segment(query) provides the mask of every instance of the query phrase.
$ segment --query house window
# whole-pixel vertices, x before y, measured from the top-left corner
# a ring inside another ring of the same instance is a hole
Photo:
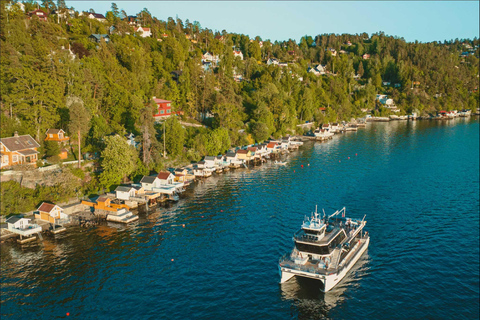
[[[49,138],[53,138],[53,134],[49,134]]]
[[[63,139],[63,134],[61,133],[58,134],[59,138],[59,139]]]
[[[172,104],[168,103],[167,106],[170,107],[171,105]]]
[[[170,113],[172,111],[169,109],[168,108],[167,113]]]
[[[164,114],[164,110],[160,110],[160,114]]]
[[[13,155],[12,158],[12,162],[17,162],[18,160],[18,159],[17,155]]]

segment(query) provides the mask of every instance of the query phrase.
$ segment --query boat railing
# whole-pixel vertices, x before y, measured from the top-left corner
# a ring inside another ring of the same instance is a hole
[[[301,265],[297,264],[291,259],[285,256],[284,255],[284,259],[280,259],[279,265],[282,267],[285,267],[296,270],[301,271],[317,274],[327,274],[333,272],[335,272],[335,270],[323,268],[311,264],[309,265]]]
[[[298,241],[306,242],[315,244],[319,243],[319,237],[317,236],[313,236],[305,234],[294,234],[294,239]]]

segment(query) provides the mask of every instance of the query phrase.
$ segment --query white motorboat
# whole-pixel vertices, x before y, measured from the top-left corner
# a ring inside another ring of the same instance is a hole
[[[320,218],[317,212],[313,213],[311,218],[306,218],[300,230],[295,233],[293,238],[295,246],[291,254],[283,256],[279,262],[279,268],[281,279],[280,283],[283,283],[296,276],[320,280],[323,284],[323,291],[326,292],[330,290],[342,280],[348,272],[359,259],[368,247],[370,239],[368,233],[363,230],[366,223],[365,216],[362,220],[347,218],[345,216],[345,208],[339,210],[327,217]]]
[[[283,165],[284,167],[287,163],[285,160],[284,162],[275,160],[274,164],[279,165]]]

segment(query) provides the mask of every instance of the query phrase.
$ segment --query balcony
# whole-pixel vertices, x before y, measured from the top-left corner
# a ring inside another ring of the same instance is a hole
[[[19,228],[9,227],[8,230],[14,233],[24,236],[28,236],[42,231],[42,229],[40,225],[36,224],[31,224],[24,228]]]

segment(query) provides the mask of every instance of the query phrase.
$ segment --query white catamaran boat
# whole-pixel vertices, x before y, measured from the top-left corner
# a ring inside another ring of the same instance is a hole
[[[281,258],[279,264],[279,269],[281,277],[281,283],[286,282],[294,276],[297,276],[321,280],[323,284],[323,291],[326,292],[332,289],[335,285],[339,283],[367,249],[370,239],[367,232],[362,231],[366,223],[365,219],[359,220],[345,217],[345,208],[342,208],[329,216],[321,218],[317,212],[313,213],[311,218],[306,218],[300,230],[295,233],[293,238],[295,247],[290,255],[286,255]]]

